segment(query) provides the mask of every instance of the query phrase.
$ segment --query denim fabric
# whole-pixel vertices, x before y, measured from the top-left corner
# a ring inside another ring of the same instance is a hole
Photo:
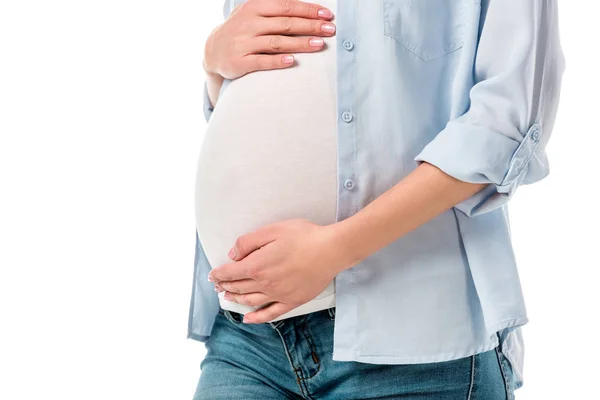
[[[243,324],[241,314],[219,308],[211,336],[205,343],[207,354],[200,364],[201,372],[194,400],[330,399],[395,399],[418,400],[514,400],[514,393],[511,381],[511,371],[498,348],[455,360],[434,363],[397,365],[364,363],[352,361],[336,361],[332,359],[335,307],[270,323],[258,324]]]

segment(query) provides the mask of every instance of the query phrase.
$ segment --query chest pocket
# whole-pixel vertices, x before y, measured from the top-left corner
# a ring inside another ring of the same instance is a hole
[[[469,8],[474,5],[475,0],[383,0],[384,30],[385,35],[391,37],[408,50],[423,60],[427,60],[442,56],[459,49],[463,46]]]

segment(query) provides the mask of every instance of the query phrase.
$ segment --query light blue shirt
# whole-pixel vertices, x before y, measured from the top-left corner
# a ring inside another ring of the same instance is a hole
[[[528,320],[511,240],[507,203],[521,185],[536,183],[548,175],[549,169],[545,148],[554,125],[564,64],[558,33],[557,0],[339,0],[335,21],[337,29],[338,197],[337,221],[348,218],[404,178],[424,160],[463,182],[488,183],[485,189],[336,276],[336,312],[333,360],[388,364],[426,363],[450,360],[490,350],[499,344],[514,368],[517,388],[522,386],[523,344],[521,328]],[[219,305],[217,295],[207,278],[210,268],[197,234],[188,337],[204,342],[208,340]],[[205,117],[208,122],[212,112],[205,85],[204,90]],[[236,5],[245,0],[226,0],[224,16]],[[225,80],[221,94],[230,81]]]

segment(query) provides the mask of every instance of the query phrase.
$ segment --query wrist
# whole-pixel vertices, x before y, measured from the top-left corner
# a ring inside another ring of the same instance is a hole
[[[208,90],[208,95],[210,103],[210,107],[214,108],[216,104],[219,94],[221,88],[224,81],[224,79],[220,74],[212,72],[205,67],[206,79],[206,86]]]
[[[215,80],[222,79],[223,77],[218,73],[214,67],[210,67],[210,65],[207,61],[207,60],[206,56],[203,60],[203,68],[207,78]]]
[[[335,262],[336,274],[352,267],[361,262],[364,258],[360,252],[360,247],[356,245],[348,219],[325,226],[328,232],[330,246],[335,255],[335,259],[340,262]]]
[[[216,86],[220,86],[224,80],[224,79],[220,74],[208,71],[205,68],[205,72],[207,81],[209,81],[211,85]]]

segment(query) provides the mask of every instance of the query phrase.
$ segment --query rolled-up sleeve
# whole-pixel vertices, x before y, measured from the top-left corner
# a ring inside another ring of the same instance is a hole
[[[424,161],[436,166],[446,173],[462,181],[488,184],[484,189],[454,207],[471,217],[497,209],[510,199],[520,185],[535,183],[548,175],[549,169],[545,148],[553,128],[559,99],[560,87],[565,64],[560,43],[556,0],[489,0],[482,2],[482,22],[474,69],[475,84],[470,91],[470,106],[466,113],[451,121],[423,149],[414,159],[417,165]]]

